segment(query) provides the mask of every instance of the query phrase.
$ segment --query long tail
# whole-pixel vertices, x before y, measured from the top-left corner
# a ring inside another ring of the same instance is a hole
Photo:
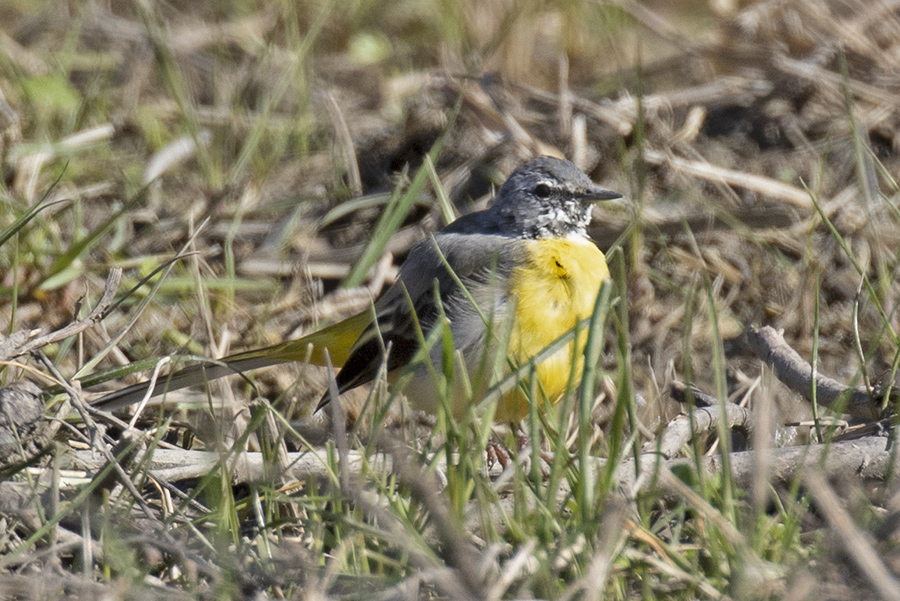
[[[226,376],[245,372],[255,369],[289,362],[306,360],[313,365],[326,365],[325,350],[329,352],[332,364],[336,367],[342,366],[346,361],[352,346],[372,320],[372,310],[368,310],[300,338],[260,349],[238,353],[221,359],[214,363],[193,365],[157,379],[150,397],[158,396],[164,393],[200,384]],[[111,411],[121,409],[138,402],[145,397],[150,387],[150,382],[142,382],[105,395],[92,404],[96,407]]]

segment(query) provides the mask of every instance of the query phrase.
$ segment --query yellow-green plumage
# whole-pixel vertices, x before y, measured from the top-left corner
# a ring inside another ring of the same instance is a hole
[[[222,360],[231,364],[263,358],[271,360],[273,364],[297,361],[306,361],[313,365],[326,366],[326,349],[333,367],[341,367],[346,361],[353,344],[372,321],[373,313],[367,310],[297,339],[267,347],[232,355]]]
[[[530,259],[512,272],[512,291],[516,298],[516,314],[509,346],[510,359],[514,365],[522,365],[575,326],[579,321],[590,317],[603,281],[610,277],[604,254],[586,238],[573,239],[530,241],[525,245]],[[535,370],[541,386],[551,402],[557,402],[568,386],[572,369],[576,383],[580,379],[583,368],[583,352],[587,336],[580,336],[539,364]],[[495,417],[500,421],[514,421],[522,418],[528,412],[528,401],[518,387],[502,398]]]

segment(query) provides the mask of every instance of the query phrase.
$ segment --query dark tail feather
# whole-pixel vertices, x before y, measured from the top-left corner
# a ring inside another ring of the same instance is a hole
[[[194,365],[178,371],[170,375],[162,376],[158,378],[150,396],[155,397],[165,393],[208,382],[223,377],[241,373],[257,368],[277,364],[271,358],[263,357],[251,357],[246,359],[240,359],[223,363],[215,363]],[[95,407],[109,411],[118,410],[140,402],[146,395],[150,387],[150,381],[136,384],[113,392],[100,398],[91,404]]]

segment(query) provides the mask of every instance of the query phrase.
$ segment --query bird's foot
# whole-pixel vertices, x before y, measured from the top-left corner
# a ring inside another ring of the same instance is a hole
[[[493,466],[499,464],[504,471],[512,464],[512,456],[508,448],[500,442],[494,441],[489,441],[485,449],[486,457],[486,464],[489,472]]]
[[[501,443],[496,441],[489,441],[486,450],[486,463],[489,471],[494,465],[499,464],[505,470],[513,464],[513,456],[509,449]],[[532,458],[531,447],[531,441],[528,436],[522,435],[518,437],[518,449],[517,456],[522,468],[526,472],[530,471]],[[548,479],[554,456],[551,452],[538,449],[539,467],[543,479]]]

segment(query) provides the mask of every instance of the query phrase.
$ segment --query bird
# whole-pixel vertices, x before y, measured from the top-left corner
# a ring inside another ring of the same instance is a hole
[[[593,203],[621,198],[621,194],[597,186],[586,174],[568,160],[543,155],[523,163],[511,173],[488,208],[462,216],[412,247],[395,281],[368,309],[306,336],[260,349],[237,353],[212,363],[189,366],[153,383],[152,396],[257,368],[299,360],[325,366],[327,359],[340,368],[335,378],[339,394],[375,380],[382,368],[391,379],[404,381],[402,391],[412,408],[437,415],[442,394],[449,395],[453,415],[458,418],[496,382],[499,376],[527,363],[592,314],[601,286],[611,276],[603,253],[587,236]],[[582,377],[585,335],[570,340],[537,363],[533,371],[547,399],[553,402],[563,396],[572,379]],[[518,386],[499,395],[493,421],[511,423],[522,419],[529,410],[529,395]],[[144,382],[110,393],[93,403],[101,409],[116,410],[144,399],[152,383]],[[441,384],[439,374],[456,373],[452,381]],[[332,398],[326,390],[316,410]]]

